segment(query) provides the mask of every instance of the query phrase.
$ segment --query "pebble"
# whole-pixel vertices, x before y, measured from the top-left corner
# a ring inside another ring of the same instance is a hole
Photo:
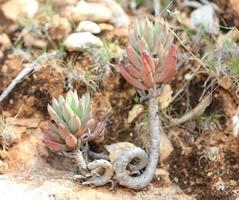
[[[85,32],[80,32],[78,33],[73,33],[68,36],[64,42],[64,46],[65,46],[67,50],[72,51],[82,51],[86,50],[90,48],[94,48],[101,47],[103,46],[103,42],[97,37],[92,34],[93,33]]]
[[[76,31],[79,32],[89,32],[95,34],[97,34],[101,32],[101,29],[98,24],[95,23],[91,21],[87,21],[88,20],[84,21],[81,21],[78,25]]]
[[[60,40],[66,37],[71,31],[71,25],[69,21],[65,18],[61,17],[58,15],[54,15],[52,18],[52,22],[49,27],[48,30],[49,34],[52,39],[55,39]]]
[[[130,21],[127,15],[119,3],[118,3],[114,0],[88,0],[88,1],[101,4],[108,8],[112,13],[112,19],[111,17],[110,21],[115,27],[120,28],[128,28]]]
[[[23,17],[31,18],[37,13],[39,6],[39,5],[38,1],[34,0],[10,0],[5,3],[1,5],[1,9],[5,17],[11,20],[15,21],[20,18]]]
[[[206,5],[194,10],[191,14],[190,23],[190,27],[196,29],[198,29],[198,27],[202,27],[206,32],[214,34],[218,34],[219,32],[219,21],[215,13],[214,9],[212,5]]]
[[[78,22],[80,21],[87,20],[95,22],[103,22],[110,21],[112,18],[112,13],[106,6],[96,3],[89,3],[84,1],[80,1],[76,6],[67,6],[63,13],[68,19]]]

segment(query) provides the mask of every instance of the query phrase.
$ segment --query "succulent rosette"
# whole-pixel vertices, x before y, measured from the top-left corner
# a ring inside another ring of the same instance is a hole
[[[176,52],[177,48],[173,43],[174,36],[170,31],[167,22],[161,18],[157,18],[154,22],[150,22],[148,18],[144,18],[141,20],[136,20],[131,29],[129,35],[129,44],[126,50],[128,60],[121,63],[120,67],[120,71],[123,77],[131,84],[137,88],[143,90],[148,90],[156,85],[169,82],[172,79],[176,72]]]
[[[85,94],[79,99],[76,91],[71,91],[71,90],[67,93],[66,98],[60,95],[57,99],[53,97],[52,105],[48,105],[48,111],[53,121],[48,129],[42,128],[42,132],[44,133],[44,137],[43,141],[47,147],[54,151],[72,151],[76,149],[79,143],[83,143],[94,140],[101,137],[105,126],[104,122],[97,122],[96,118],[92,117],[91,109],[90,94]]]

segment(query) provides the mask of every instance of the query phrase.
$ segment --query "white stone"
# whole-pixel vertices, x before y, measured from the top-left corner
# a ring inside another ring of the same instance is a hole
[[[14,21],[21,17],[25,17],[32,18],[36,13],[38,11],[39,5],[38,1],[34,0],[10,0],[3,4],[2,3],[1,9],[6,18],[10,19]]]
[[[190,27],[196,29],[194,28],[202,27],[205,31],[209,33],[218,34],[219,32],[219,21],[215,13],[213,6],[209,4],[201,7],[195,10],[191,13],[190,23]]]
[[[78,33],[73,33],[68,36],[64,42],[64,46],[65,46],[67,50],[72,51],[77,51],[86,50],[90,48],[100,47],[103,46],[103,43],[99,38],[88,32],[82,32]]]
[[[233,135],[234,137],[238,137],[239,133],[239,106],[235,114],[232,118],[233,126]]]
[[[127,15],[121,6],[114,0],[88,0],[89,2],[100,3],[105,6],[111,11],[113,16],[112,17],[110,21],[113,23],[115,27],[122,28],[128,28],[128,27],[130,23],[129,19]]]
[[[112,13],[106,6],[96,3],[88,3],[84,1],[80,1],[76,6],[68,6],[63,13],[67,18],[72,20],[75,21],[80,21],[87,20],[97,22],[103,22],[110,21],[112,18]]]
[[[79,32],[89,32],[95,34],[97,34],[101,32],[101,29],[98,24],[95,23],[91,21],[87,21],[88,20],[84,21],[81,21],[78,25],[76,31]]]

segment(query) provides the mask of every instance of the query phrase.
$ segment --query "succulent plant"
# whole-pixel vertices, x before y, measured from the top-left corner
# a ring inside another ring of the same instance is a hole
[[[48,147],[54,151],[60,151],[75,150],[78,144],[93,140],[100,136],[103,131],[104,127],[104,122],[97,122],[96,118],[92,118],[91,109],[90,98],[89,94],[84,95],[79,99],[76,91],[71,91],[71,90],[67,93],[66,98],[60,95],[57,99],[53,98],[52,105],[48,105],[48,111],[50,115],[54,122],[51,125],[49,129],[41,128],[45,136],[43,141]]]
[[[146,152],[140,148],[133,148],[122,153],[115,162],[114,166],[115,172],[115,178],[119,184],[137,190],[147,186],[153,178],[156,170],[160,154],[160,131],[163,131],[160,121],[158,109],[158,86],[163,83],[166,83],[172,79],[176,72],[176,46],[173,45],[173,35],[169,30],[168,24],[161,18],[157,18],[153,23],[146,18],[139,21],[136,21],[130,30],[129,35],[129,44],[126,50],[128,59],[126,62],[122,62],[120,66],[120,71],[123,77],[131,84],[137,88],[143,90],[148,90],[149,104],[150,138],[150,145],[149,156],[147,156]],[[139,159],[139,163],[147,163],[142,173],[137,176],[130,176],[129,169],[129,165],[134,158]]]
[[[169,31],[167,22],[161,18],[157,18],[153,23],[148,20],[148,18],[144,18],[140,21],[136,20],[136,21],[130,30],[129,35],[129,44],[126,50],[128,61],[121,63],[120,67],[120,71],[124,78],[131,84],[137,88],[144,90],[148,90],[152,88],[158,84],[165,83],[172,79],[176,72],[176,48],[173,44],[174,35]]]

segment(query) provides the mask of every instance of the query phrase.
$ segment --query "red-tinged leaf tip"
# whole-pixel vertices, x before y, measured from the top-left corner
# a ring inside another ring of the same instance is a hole
[[[65,143],[66,141],[67,146],[73,149],[75,149],[77,146],[77,138],[75,136],[70,133],[68,134],[67,134],[65,138]]]
[[[155,72],[155,67],[154,60],[150,54],[146,51],[144,51],[141,56],[142,59],[144,64],[147,63],[151,70],[152,74],[156,73]]]
[[[130,75],[136,79],[140,79],[141,74],[139,70],[138,72],[138,68],[137,70],[132,64],[128,64],[126,65],[125,63],[125,68]]]
[[[137,70],[140,70],[141,64],[140,59],[139,61],[139,57],[137,57],[136,52],[134,52],[132,48],[129,46],[126,48],[126,51],[128,58],[132,64],[133,65],[134,65]]]
[[[156,73],[155,79],[157,83],[167,83],[173,78],[176,73],[176,63],[177,61],[176,56],[177,48],[178,47],[174,46],[170,48],[166,57],[165,64],[161,69],[159,73],[157,75]]]
[[[153,74],[152,73],[152,69],[148,62],[146,58],[147,56],[147,54],[143,53],[142,52],[141,59],[142,57],[143,64],[141,68],[141,77],[145,86],[148,88],[152,88],[154,84]]]
[[[124,64],[123,63],[119,65],[121,66],[119,67],[121,75],[132,85],[137,88],[142,90],[146,90],[146,89],[142,83],[141,84],[140,80],[138,80],[129,74],[129,73],[126,69]]]

